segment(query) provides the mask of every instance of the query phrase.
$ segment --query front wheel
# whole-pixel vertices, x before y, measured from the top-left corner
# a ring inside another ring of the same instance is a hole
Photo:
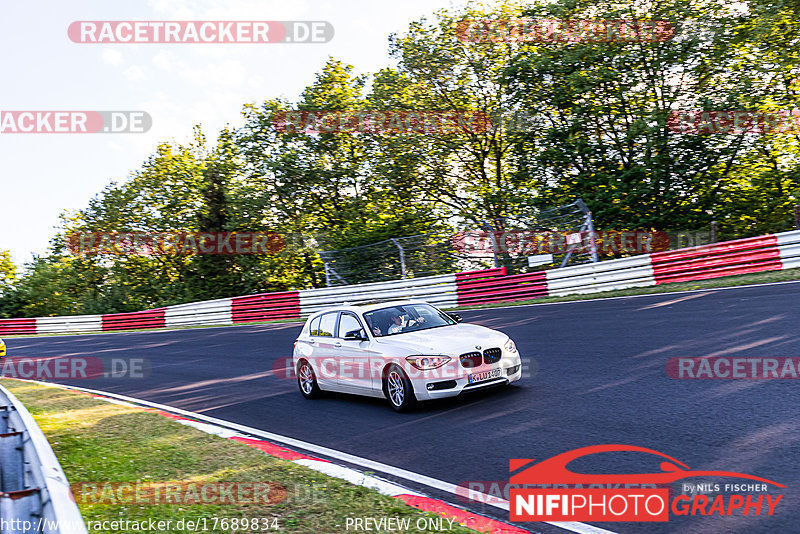
[[[303,360],[299,363],[297,375],[299,387],[302,395],[308,399],[314,399],[319,398],[322,394],[322,392],[318,385],[313,369],[307,361]]]
[[[411,410],[416,404],[413,388],[410,381],[404,372],[398,366],[394,365],[388,369],[385,380],[384,388],[386,396],[392,408],[398,412],[405,412]]]

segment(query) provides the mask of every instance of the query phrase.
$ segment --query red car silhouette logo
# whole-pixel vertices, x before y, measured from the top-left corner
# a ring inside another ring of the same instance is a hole
[[[519,473],[510,477],[509,484],[667,484],[679,480],[692,477],[726,477],[747,479],[771,484],[784,489],[786,486],[764,478],[736,472],[695,470],[676,459],[657,451],[642,447],[617,444],[608,444],[585,447],[566,452],[533,465]],[[567,464],[581,457],[602,452],[641,452],[656,455],[669,460],[661,462],[660,467],[662,471],[657,473],[625,474],[592,474],[576,473],[567,469]],[[516,466],[527,464],[534,460],[512,460],[510,466],[512,472]]]

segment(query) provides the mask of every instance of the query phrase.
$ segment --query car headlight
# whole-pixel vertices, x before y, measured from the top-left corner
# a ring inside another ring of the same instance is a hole
[[[511,353],[516,353],[517,351],[516,347],[514,342],[509,338],[507,342],[506,342],[504,346],[505,350]]]
[[[430,370],[438,368],[444,365],[450,361],[452,357],[440,355],[413,355],[405,358],[412,365],[418,369],[423,370]]]

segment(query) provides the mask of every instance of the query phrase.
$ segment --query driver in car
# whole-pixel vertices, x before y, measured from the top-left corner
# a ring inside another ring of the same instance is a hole
[[[416,319],[407,320],[407,316],[394,313],[391,317],[393,323],[388,330],[388,334],[394,334],[398,333],[403,332],[406,328],[424,323],[424,318],[421,316]]]

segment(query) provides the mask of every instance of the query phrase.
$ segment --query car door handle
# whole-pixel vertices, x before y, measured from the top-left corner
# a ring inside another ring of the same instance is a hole
[[[334,345],[334,347],[339,348],[342,346],[341,342],[336,342]]]

